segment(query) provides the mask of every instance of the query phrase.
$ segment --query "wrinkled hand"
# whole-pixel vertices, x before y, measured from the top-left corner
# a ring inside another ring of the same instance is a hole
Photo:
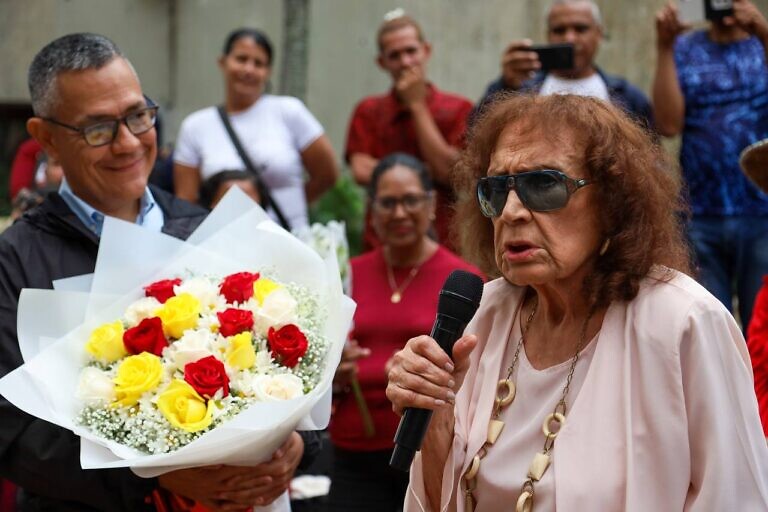
[[[670,2],[657,12],[656,17],[657,47],[660,49],[671,49],[678,35],[689,29],[691,25],[680,22],[676,6]]]
[[[400,416],[406,407],[420,408],[434,410],[453,403],[455,396],[462,384],[469,365],[469,357],[477,342],[475,335],[465,335],[456,342],[453,349],[453,362],[433,338],[423,335],[409,340],[404,349],[395,354],[388,376],[387,397],[393,404],[393,410]]]
[[[734,24],[750,34],[755,35],[764,40],[768,40],[768,23],[766,19],[755,5],[750,0],[733,0],[733,17],[726,17],[723,21],[727,24]]]
[[[532,44],[532,41],[526,39],[512,42],[505,50],[501,60],[502,80],[506,86],[515,90],[519,89],[523,82],[533,77],[537,71],[541,68],[541,64],[538,58],[538,54],[528,50]]]
[[[174,471],[160,476],[159,481],[160,486],[174,493],[194,500],[214,512],[239,512],[254,506],[261,506],[270,504],[286,490],[303,454],[304,448],[303,441],[297,432],[293,432],[286,441],[273,455],[271,460],[253,467],[227,466],[212,466]]]
[[[356,361],[362,358],[370,356],[371,351],[367,348],[360,347],[356,340],[349,340],[345,345],[343,351],[341,361],[336,370],[333,381],[334,388],[344,389],[349,385],[351,380],[357,375],[358,367]]]
[[[427,95],[427,83],[421,68],[415,67],[404,69],[395,84],[395,93],[402,103],[408,107],[411,107],[416,104],[425,102]]]
[[[399,350],[395,350],[385,363],[384,370],[385,375],[388,376],[395,363],[395,357],[398,354]]]

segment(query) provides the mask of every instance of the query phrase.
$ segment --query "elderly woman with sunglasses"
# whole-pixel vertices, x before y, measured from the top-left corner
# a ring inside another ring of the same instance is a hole
[[[746,347],[738,325],[717,300],[691,278],[688,251],[680,225],[680,187],[672,167],[651,138],[614,107],[595,99],[557,95],[508,98],[493,105],[476,125],[456,171],[465,194],[458,203],[462,245],[485,272],[501,277],[486,284],[480,308],[453,350],[453,361],[427,336],[412,338],[393,360],[387,393],[397,413],[410,406],[435,410],[421,450],[412,466],[405,510],[638,511],[768,510],[768,450],[760,426]]]
[[[408,339],[429,330],[435,318],[439,292],[447,276],[456,269],[479,273],[478,269],[441,246],[429,236],[435,213],[434,186],[422,161],[406,154],[394,153],[381,159],[373,170],[368,190],[372,225],[383,245],[351,260],[353,298],[357,303],[353,329],[335,380],[335,387],[343,392],[336,394],[336,404],[330,427],[330,433],[334,448],[334,464],[328,510],[395,511],[401,509],[407,483],[407,476],[388,467],[398,421],[385,394],[387,379],[386,365],[396,351],[402,348]],[[357,401],[352,386],[359,386],[360,394]],[[371,419],[364,421],[366,411]]]

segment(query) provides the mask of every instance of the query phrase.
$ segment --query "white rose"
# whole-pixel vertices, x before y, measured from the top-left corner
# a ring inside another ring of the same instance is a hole
[[[253,379],[252,386],[253,391],[256,398],[263,401],[275,401],[288,400],[303,395],[303,383],[300,378],[292,374],[281,374],[277,375],[263,375],[257,376]]]
[[[76,397],[89,406],[95,406],[104,405],[112,402],[116,397],[113,380],[103,371],[94,367],[86,367],[80,372],[78,387]]]
[[[212,345],[217,335],[206,329],[187,330],[183,336],[169,347],[165,355],[169,358],[177,368],[182,369],[186,364],[214,354]]]
[[[125,315],[125,319],[129,327],[137,326],[143,319],[156,316],[155,312],[161,307],[161,303],[153,297],[145,297],[132,303],[127,309]]]
[[[185,281],[181,284],[174,287],[174,290],[177,295],[183,293],[188,293],[197,298],[200,302],[203,310],[214,308],[217,305],[219,296],[218,287],[209,280],[201,277],[195,277]]]
[[[262,307],[254,311],[254,330],[265,337],[269,328],[270,327],[278,328],[288,324],[297,322],[297,302],[286,289],[280,288],[269,294],[264,300]]]

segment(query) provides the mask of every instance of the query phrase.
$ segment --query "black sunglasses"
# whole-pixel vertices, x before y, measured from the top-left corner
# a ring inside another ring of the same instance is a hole
[[[117,135],[120,123],[124,123],[133,135],[140,135],[150,130],[156,124],[158,107],[152,100],[145,96],[147,102],[147,106],[120,118],[98,122],[82,127],[78,127],[66,124],[52,118],[42,118],[45,121],[79,133],[90,146],[97,147],[112,143]]]
[[[478,180],[477,189],[477,197],[482,214],[487,217],[495,217],[500,216],[506,204],[508,196],[510,190],[514,189],[523,205],[529,210],[539,212],[546,212],[555,210],[565,207],[571,195],[582,187],[594,182],[586,179],[574,179],[557,170],[537,170],[513,175],[506,175],[483,177]]]

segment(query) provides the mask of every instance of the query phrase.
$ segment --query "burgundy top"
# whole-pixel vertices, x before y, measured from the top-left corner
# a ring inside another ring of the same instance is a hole
[[[411,113],[398,101],[393,89],[388,94],[366,97],[356,107],[350,121],[345,152],[347,163],[353,153],[367,154],[376,159],[380,159],[393,152],[404,152],[424,161],[418,142]],[[440,132],[448,144],[457,148],[463,145],[467,119],[473,107],[472,103],[463,97],[441,91],[429,84],[427,105]],[[452,209],[453,195],[449,185],[436,183],[437,203],[435,226],[440,243],[449,246],[448,233],[453,213]],[[370,224],[370,212],[367,211],[364,241],[367,248],[379,247],[380,243]]]
[[[18,149],[15,156],[11,167],[10,176],[9,189],[11,200],[13,200],[22,188],[34,188],[35,169],[37,165],[38,157],[42,149],[41,145],[34,139],[28,139],[21,144]]]
[[[764,276],[763,285],[756,298],[749,326],[747,332],[747,344],[751,357],[754,375],[755,387],[763,430],[768,438],[768,276]]]
[[[360,346],[371,350],[371,356],[358,360],[358,378],[376,430],[373,438],[365,438],[362,420],[352,393],[348,392],[338,395],[336,404],[329,428],[332,442],[342,449],[361,451],[383,450],[392,448],[394,436],[399,420],[385,394],[387,379],[384,369],[386,361],[412,337],[430,333],[436,315],[439,292],[449,274],[454,270],[460,269],[483,275],[478,269],[440,245],[436,252],[422,265],[417,274],[403,292],[401,301],[396,304],[390,301],[392,291],[388,283],[386,267],[381,248],[351,259],[352,279],[352,298],[358,303],[351,337],[357,340]],[[396,283],[400,285],[407,279],[411,267],[393,269]]]

